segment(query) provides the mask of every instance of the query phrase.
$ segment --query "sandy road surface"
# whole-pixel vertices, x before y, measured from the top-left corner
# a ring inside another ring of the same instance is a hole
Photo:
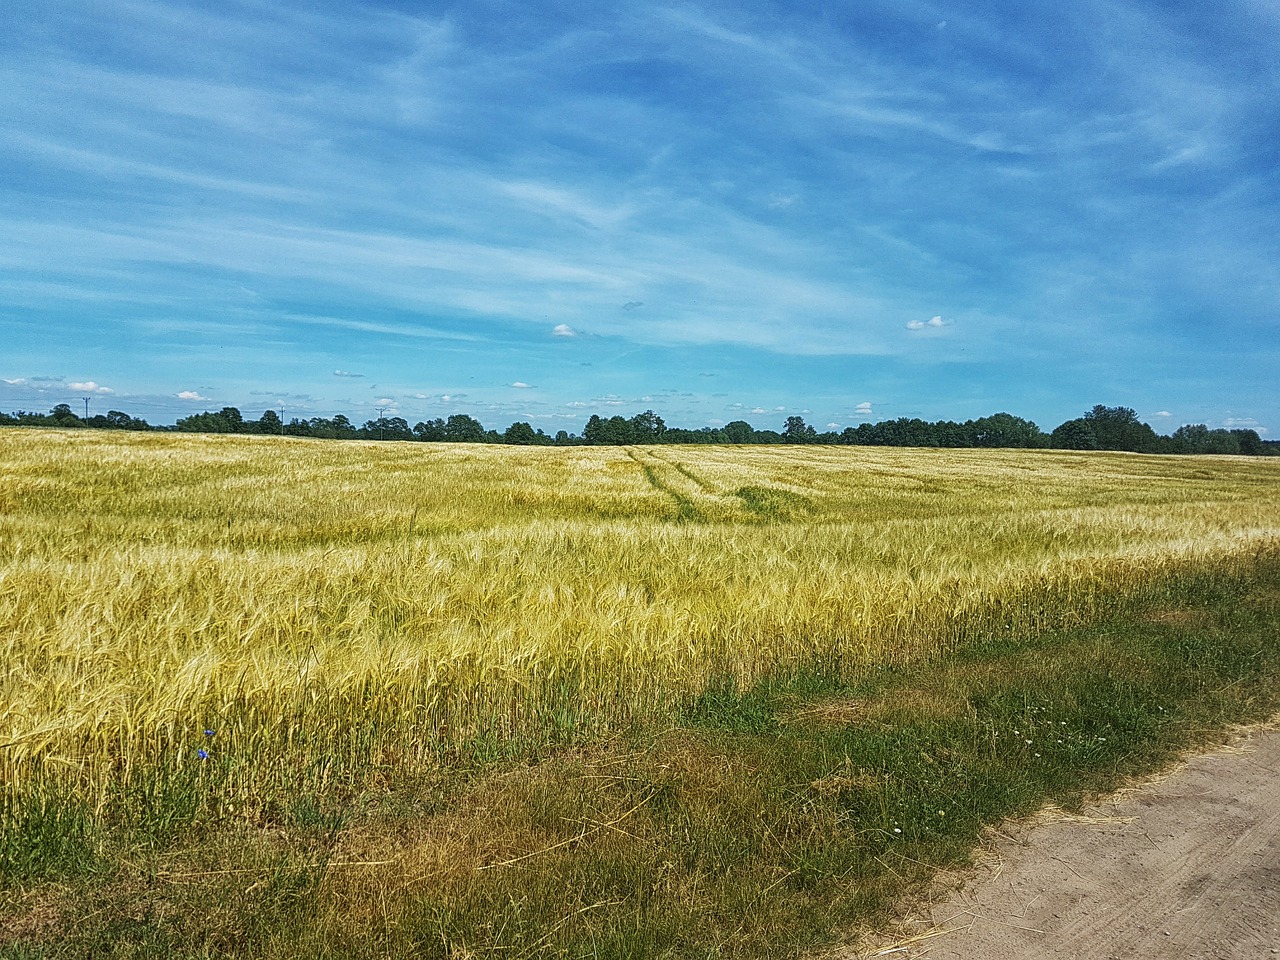
[[[899,939],[843,955],[848,958],[889,958],[1049,960],[1124,958],[1195,960],[1280,957],[1280,730],[1273,726],[1244,735],[1231,745],[1194,758],[1162,778],[1125,791],[1074,816],[1050,812],[999,837],[961,889],[939,904],[906,918]]]

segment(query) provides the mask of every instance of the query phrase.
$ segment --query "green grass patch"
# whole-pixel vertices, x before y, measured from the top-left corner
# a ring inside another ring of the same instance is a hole
[[[749,485],[740,487],[735,493],[747,510],[762,519],[783,521],[805,516],[814,512],[813,504],[804,496],[788,491],[775,488]]]

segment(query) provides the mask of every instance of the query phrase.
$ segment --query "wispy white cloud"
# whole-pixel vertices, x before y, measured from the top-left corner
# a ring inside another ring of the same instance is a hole
[[[1098,376],[1096,343],[1149,382],[1166,382],[1148,347],[1158,335],[1168,362],[1211,353],[1214,390],[1275,367],[1266,338],[1280,275],[1267,140],[1278,74],[1258,12],[1235,6],[1213,13],[1213,30],[1198,29],[1205,12],[1123,2],[1064,9],[1051,30],[1026,11],[948,13],[930,0],[895,7],[894,30],[862,29],[860,17],[775,16],[757,4],[576,9],[567,19],[532,10],[526,31],[502,32],[465,4],[441,18],[403,13],[378,0],[357,10],[257,2],[237,11],[139,0],[104,0],[102,6],[13,23],[0,71],[1,163],[41,174],[8,179],[0,224],[0,280],[8,295],[0,332],[12,370],[37,368],[40,329],[85,330],[80,369],[114,370],[109,351],[127,342],[170,382],[187,382],[189,366],[237,362],[253,376],[321,393],[354,366],[389,384],[419,383],[428,363],[444,364],[456,386],[532,377],[549,405],[613,388],[631,398],[670,380],[700,347],[738,354],[768,383],[731,386],[846,419],[857,378],[892,402],[894,377],[916,382],[929,345],[963,332],[964,348],[930,370],[933,395],[912,402],[955,405],[955,364],[1002,371],[1002,388],[1039,399],[1052,388],[1028,359],[1051,355],[1065,385]],[[578,336],[572,370],[541,365],[548,336]],[[881,384],[824,361],[831,356],[881,358]],[[827,408],[795,394],[797,384],[835,397]],[[520,364],[493,377],[494,346]],[[1203,409],[1267,410],[1243,397]],[[934,304],[965,304],[929,321]],[[815,357],[802,376],[787,359]],[[620,361],[593,352],[622,345]]]
[[[333,376],[340,378],[350,378],[354,379],[359,378],[364,378],[365,374],[347,371],[338,369],[333,371]]]
[[[510,386],[517,389],[530,389],[532,385],[526,382],[517,380],[511,383]]]
[[[624,222],[633,212],[629,206],[609,207],[602,206],[583,196],[566,189],[530,182],[505,182],[495,184],[497,189],[536,211],[554,216],[558,219],[567,219],[596,229],[615,228]]]
[[[99,384],[91,380],[90,381],[74,382],[67,384],[68,388],[75,391],[104,395],[114,393],[113,389]]]
[[[201,395],[198,391],[192,390],[185,390],[176,394],[176,398],[188,401],[208,401],[210,398]]]
[[[934,316],[927,320],[911,320],[906,324],[906,328],[913,331],[929,329],[938,329],[948,324],[941,316]]]
[[[254,198],[294,203],[317,199],[297,189],[245,180],[196,174],[184,169],[128,159],[100,151],[71,147],[23,134],[15,134],[10,141],[15,151],[43,164],[56,164],[68,170],[91,175],[95,179],[141,178],[145,180],[164,181],[174,185],[239,194]]]
[[[420,339],[435,339],[471,341],[476,339],[474,336],[427,326],[418,326],[407,324],[366,321],[343,318],[309,315],[288,314],[287,319],[303,324],[331,327],[365,333],[384,334],[393,336]],[[353,374],[335,371],[335,376],[346,376],[363,377],[363,374]]]

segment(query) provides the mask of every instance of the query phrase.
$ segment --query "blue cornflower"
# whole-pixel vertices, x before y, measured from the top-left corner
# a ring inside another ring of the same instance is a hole
[[[209,755],[207,751],[203,749],[197,749],[197,756],[202,760],[206,760]]]
[[[215,734],[215,730],[205,728],[203,732],[206,737],[211,737]]]

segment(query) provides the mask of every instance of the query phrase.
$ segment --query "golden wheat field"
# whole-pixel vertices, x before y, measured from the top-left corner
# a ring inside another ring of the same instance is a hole
[[[1051,452],[817,447],[542,448],[13,430],[0,431],[0,774],[10,785],[51,770],[92,792],[148,763],[193,764],[205,729],[216,732],[210,751],[249,787],[303,768],[265,764],[272,755],[325,756],[324,778],[358,763],[429,763],[462,744],[608,731],[665,710],[718,677],[747,682],[769,671],[826,658],[850,664],[906,663],[985,631],[1030,630],[1084,621],[1194,565],[1246,559],[1280,536],[1280,461]]]

